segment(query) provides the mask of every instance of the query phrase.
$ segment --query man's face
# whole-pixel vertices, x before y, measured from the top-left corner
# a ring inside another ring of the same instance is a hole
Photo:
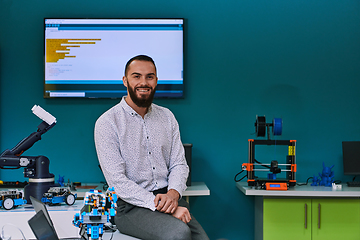
[[[155,92],[155,88],[157,84],[156,69],[152,62],[135,60],[129,66],[126,76],[123,77],[124,84],[127,88],[128,94],[133,102],[139,107],[149,107],[152,103]]]

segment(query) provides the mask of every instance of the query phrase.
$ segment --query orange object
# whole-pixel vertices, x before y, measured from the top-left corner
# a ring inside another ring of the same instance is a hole
[[[279,183],[271,182],[267,182],[266,185],[266,190],[286,190],[288,189],[287,184],[288,183]]]
[[[243,163],[242,166],[244,167],[245,165],[246,169],[244,170],[249,171],[253,171],[253,163]]]

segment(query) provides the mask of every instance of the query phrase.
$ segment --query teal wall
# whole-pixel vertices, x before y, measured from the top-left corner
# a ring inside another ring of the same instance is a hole
[[[213,0],[154,0],[150,1],[140,0],[127,1],[123,0],[100,1],[94,0],[28,0],[0,0],[0,145],[1,151],[11,147],[35,130],[40,121],[30,110],[37,103],[57,118],[58,124],[27,152],[28,156],[45,155],[51,160],[50,170],[57,176],[61,174],[72,181],[91,182],[104,180],[98,166],[93,140],[93,124],[101,113],[116,104],[119,100],[89,99],[43,99],[43,17],[96,18],[153,18],[182,17],[186,19],[185,46],[185,65],[186,97],[180,100],[155,100],[158,104],[168,107],[175,113],[180,125],[183,142],[193,143],[193,181],[205,181],[211,191],[211,195],[206,197],[195,197],[191,199],[191,210],[207,231],[211,239],[254,239],[254,209],[253,198],[245,196],[235,188],[234,175],[241,170],[241,164],[247,161],[248,151],[247,138],[254,138],[254,124],[256,115],[266,115],[268,123],[275,117],[283,118],[283,134],[280,139],[297,139],[298,181],[303,181],[322,170],[322,161],[329,165],[335,164],[335,178],[347,182],[351,177],[342,175],[341,140],[359,140],[360,136],[360,93],[360,4],[358,0],[236,0],[217,1]],[[0,170],[0,180],[23,180],[22,170]],[[268,163],[272,156],[261,160]]]

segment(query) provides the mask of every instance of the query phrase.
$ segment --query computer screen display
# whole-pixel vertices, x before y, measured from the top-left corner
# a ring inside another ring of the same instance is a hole
[[[343,142],[342,143],[343,157],[343,161],[344,173],[346,175],[360,175],[360,141],[345,141]]]
[[[45,36],[44,43],[45,49],[44,74],[44,98],[65,98],[69,97],[86,98],[122,98],[127,92],[122,80],[126,63],[129,59],[137,55],[147,55],[153,58],[157,66],[158,83],[155,94],[155,98],[183,98],[183,63],[184,59],[183,42],[183,33],[184,19],[63,19],[45,18],[44,23]]]

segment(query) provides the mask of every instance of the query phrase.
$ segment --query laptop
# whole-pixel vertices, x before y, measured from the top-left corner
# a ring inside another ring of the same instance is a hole
[[[37,214],[39,211],[43,211],[43,213],[47,219],[47,220],[52,227],[54,227],[53,223],[48,212],[45,204],[39,200],[31,196],[30,195],[30,199],[33,206]]]
[[[29,221],[28,219],[28,223],[34,234],[37,240],[60,240],[57,234],[52,221],[48,212],[45,204],[37,199],[30,196],[31,201],[36,212],[36,213]],[[84,238],[82,238],[64,238],[67,240],[80,240]]]

